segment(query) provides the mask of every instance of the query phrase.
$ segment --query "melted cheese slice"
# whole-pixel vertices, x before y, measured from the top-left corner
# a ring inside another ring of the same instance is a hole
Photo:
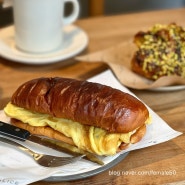
[[[126,133],[122,134],[118,133],[110,133],[103,129],[97,127],[84,125],[70,120],[59,118],[53,117],[49,115],[29,111],[23,108],[18,107],[10,103],[4,108],[5,113],[9,116],[9,117],[14,118],[30,125],[38,127],[39,126],[49,126],[55,130],[56,130],[62,133],[66,136],[72,138],[73,142],[74,140],[75,145],[82,149],[95,153],[99,155],[112,155],[116,154],[116,152],[119,146],[122,142],[126,143],[130,143],[130,138],[133,132]]]

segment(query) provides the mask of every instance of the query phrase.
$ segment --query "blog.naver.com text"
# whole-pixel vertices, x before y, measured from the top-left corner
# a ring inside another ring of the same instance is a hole
[[[122,170],[124,171],[118,170],[109,170],[108,173],[111,176],[169,176],[176,175],[176,170],[157,170],[159,171],[154,170],[150,170],[136,171],[132,170],[126,171]]]

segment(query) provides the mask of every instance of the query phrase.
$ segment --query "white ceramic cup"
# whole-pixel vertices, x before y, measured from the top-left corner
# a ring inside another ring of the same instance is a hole
[[[79,12],[79,5],[77,0],[13,0],[14,23],[15,27],[15,43],[18,48],[26,52],[37,53],[41,53],[50,52],[55,50],[60,47],[63,43],[63,30],[64,26],[68,25],[74,22],[78,18]],[[66,1],[73,4],[73,8],[72,13],[68,16],[64,18],[64,10]]]

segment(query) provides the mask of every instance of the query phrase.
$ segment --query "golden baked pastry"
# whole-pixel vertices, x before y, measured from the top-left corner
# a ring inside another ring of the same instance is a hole
[[[174,23],[167,25],[155,24],[150,30],[145,32],[141,31],[136,34],[134,38],[134,43],[137,45],[138,49],[135,53],[132,59],[131,63],[131,67],[133,71],[145,77],[150,79],[155,80],[163,76],[176,75],[180,76],[185,78],[185,30],[180,26]]]

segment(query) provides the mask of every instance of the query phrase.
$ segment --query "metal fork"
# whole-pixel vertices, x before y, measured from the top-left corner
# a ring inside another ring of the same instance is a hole
[[[28,153],[28,154],[32,156],[36,163],[42,166],[47,167],[57,167],[61,166],[78,161],[86,155],[82,155],[73,157],[58,157],[50,155],[43,154],[37,153],[20,144],[20,143],[15,142],[12,140],[2,137],[0,137],[0,141],[11,145],[15,146],[21,150]]]

